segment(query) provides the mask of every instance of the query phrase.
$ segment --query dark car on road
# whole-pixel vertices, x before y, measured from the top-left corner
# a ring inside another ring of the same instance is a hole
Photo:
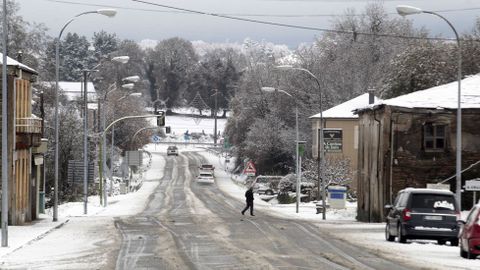
[[[459,236],[460,248],[460,253],[461,257],[471,259],[475,259],[480,253],[480,203],[473,207],[465,221],[459,221],[463,224],[460,230]]]
[[[177,146],[168,146],[167,151],[167,156],[173,155],[178,156],[178,150]]]
[[[445,244],[448,240],[452,246],[458,246],[458,239],[459,227],[457,221],[460,215],[459,208],[455,200],[455,196],[451,191],[443,190],[412,188],[400,190],[393,205],[386,205],[385,208],[389,211],[387,217],[385,231],[385,236],[387,241],[394,241],[396,237],[399,243],[404,243],[409,239],[424,239],[437,240],[439,245]]]

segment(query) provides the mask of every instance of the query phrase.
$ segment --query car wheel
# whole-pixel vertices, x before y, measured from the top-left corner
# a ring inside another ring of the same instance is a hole
[[[391,242],[395,240],[395,237],[390,234],[390,225],[387,221],[385,229],[385,236],[386,240]]]
[[[476,256],[478,255],[473,254],[469,251],[466,252],[467,254],[466,258],[469,259],[476,259]]]
[[[401,224],[398,224],[397,229],[397,241],[400,243],[406,243],[406,237],[407,236],[403,235],[403,230]]]
[[[464,251],[462,246],[460,243],[460,249],[459,247],[460,251],[460,256],[463,258],[467,258],[468,255],[466,251]]]
[[[450,240],[450,245],[453,246],[458,246],[459,244],[459,240],[457,239],[452,239],[454,240]]]
[[[438,245],[445,245],[446,244],[446,240],[437,240]]]

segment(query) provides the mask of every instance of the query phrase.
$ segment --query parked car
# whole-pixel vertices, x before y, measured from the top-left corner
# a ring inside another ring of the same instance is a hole
[[[214,174],[213,172],[205,171],[201,171],[198,176],[197,178],[197,182],[200,183],[214,183]]]
[[[212,164],[201,164],[199,167],[200,170],[203,171],[209,171],[213,172],[215,168]]]
[[[457,220],[460,216],[459,208],[456,202],[454,194],[450,191],[446,190],[408,188],[399,191],[395,200],[394,205],[386,205],[385,208],[389,210],[387,217],[385,231],[385,236],[387,241],[394,241],[396,237],[399,243],[404,243],[409,239],[426,239],[437,240],[439,245],[445,244],[448,240],[452,246],[458,246],[458,236],[459,228]]]
[[[173,155],[178,156],[178,150],[177,146],[168,146],[167,151],[167,156]]]
[[[272,195],[278,193],[278,185],[283,176],[263,176],[261,175],[256,177],[252,184],[253,184],[254,192],[258,193],[259,194]]]
[[[464,221],[460,220],[459,222],[462,224],[459,235],[460,251],[460,256],[464,258],[475,259],[480,253],[480,203],[472,208],[466,220]]]

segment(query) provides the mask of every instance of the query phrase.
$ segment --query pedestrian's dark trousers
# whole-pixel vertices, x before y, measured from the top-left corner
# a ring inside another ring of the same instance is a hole
[[[249,207],[250,209],[250,214],[253,215],[253,201],[246,201],[247,205],[246,206],[243,210],[242,213],[245,213],[248,209]]]

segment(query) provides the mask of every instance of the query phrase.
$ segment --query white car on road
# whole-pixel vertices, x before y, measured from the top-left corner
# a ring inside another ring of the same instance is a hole
[[[214,173],[209,171],[201,171],[198,176],[197,178],[197,182],[200,183],[214,183]]]

